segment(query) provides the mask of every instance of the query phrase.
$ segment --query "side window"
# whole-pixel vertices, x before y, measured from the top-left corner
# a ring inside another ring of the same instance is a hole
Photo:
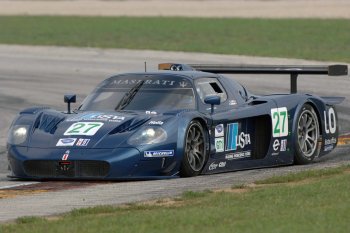
[[[196,80],[195,84],[196,86],[196,90],[202,102],[204,103],[204,100],[206,96],[213,95],[217,95],[221,97],[221,102],[225,102],[227,99],[227,95],[224,89],[219,81],[215,78],[202,78],[197,80]]]

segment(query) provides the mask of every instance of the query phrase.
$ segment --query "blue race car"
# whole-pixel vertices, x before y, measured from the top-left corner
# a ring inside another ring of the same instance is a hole
[[[338,123],[335,105],[344,101],[342,97],[319,97],[314,95],[297,93],[297,75],[303,74],[347,75],[347,66],[342,65],[326,66],[245,66],[219,65],[190,65],[166,63],[159,66],[160,71],[152,72],[120,74],[107,79],[97,86],[86,98],[77,110],[71,111],[70,104],[76,100],[75,95],[65,95],[64,99],[68,106],[68,112],[63,112],[43,107],[33,107],[21,111],[10,127],[7,146],[11,177],[17,178],[41,180],[46,179],[88,179],[99,180],[154,179],[178,177],[184,177],[246,169],[292,164],[304,164],[312,162],[315,158],[327,154],[336,147],[338,138]],[[252,94],[244,87],[235,81],[218,74],[221,73],[291,74],[291,94],[281,94],[258,96]]]

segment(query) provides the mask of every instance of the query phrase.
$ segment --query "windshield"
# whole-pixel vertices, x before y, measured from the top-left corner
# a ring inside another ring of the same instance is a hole
[[[110,78],[101,83],[84,101],[80,108],[81,110],[98,111],[131,110],[140,110],[144,111],[159,110],[190,109],[195,109],[195,101],[193,89],[191,84],[188,80],[181,77],[161,75],[148,76],[144,75],[134,75],[132,76],[118,76]]]

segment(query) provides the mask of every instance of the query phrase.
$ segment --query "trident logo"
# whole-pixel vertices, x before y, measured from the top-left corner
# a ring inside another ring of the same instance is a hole
[[[178,84],[183,88],[187,86],[187,82],[185,81],[182,81]]]

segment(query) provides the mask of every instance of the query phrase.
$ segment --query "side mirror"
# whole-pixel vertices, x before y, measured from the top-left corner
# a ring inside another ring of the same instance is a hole
[[[71,103],[75,103],[76,101],[76,95],[74,94],[68,94],[64,95],[64,102],[67,103],[67,113],[70,114],[71,114],[71,110],[70,105]]]
[[[204,101],[206,104],[210,104],[211,106],[211,114],[213,114],[214,110],[214,105],[220,105],[221,101],[221,97],[217,95],[213,95],[205,97]]]

